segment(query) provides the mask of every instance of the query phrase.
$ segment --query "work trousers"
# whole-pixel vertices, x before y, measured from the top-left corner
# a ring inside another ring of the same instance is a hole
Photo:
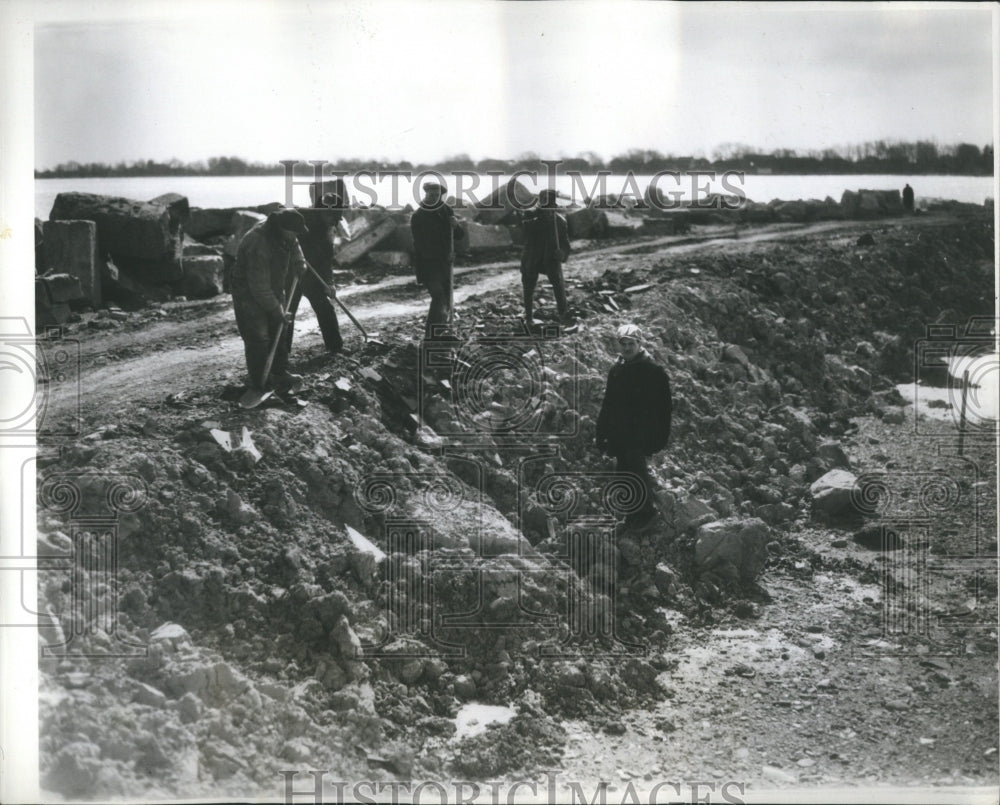
[[[234,289],[233,300],[238,331],[243,339],[248,376],[248,387],[259,391],[266,390],[268,378],[264,378],[264,369],[271,346],[278,333],[279,322],[270,319],[261,307],[254,302],[252,298],[244,296]],[[279,388],[287,377],[288,354],[288,340],[282,337],[278,343],[270,373],[270,379],[274,381],[273,385]]]
[[[561,262],[545,272],[551,284],[556,302],[558,313],[563,316],[567,311],[567,300]],[[523,297],[526,321],[530,322],[533,318],[534,300],[534,294],[539,276],[538,271],[531,270],[522,272]]]
[[[303,295],[308,299],[316,315],[325,346],[330,353],[339,353],[343,347],[343,339],[340,332],[335,304],[326,294],[324,287],[311,272],[307,271],[301,278],[289,305],[289,310],[294,317]],[[287,349],[290,353],[293,334],[294,324],[287,325]],[[319,272],[330,275],[323,278],[329,283],[332,279],[332,272]]]
[[[647,520],[656,511],[654,502],[655,498],[655,486],[648,467],[648,457],[639,450],[630,450],[616,455],[616,471],[622,473],[632,473],[640,478],[642,501],[640,508],[633,513],[626,516],[626,523],[641,523]]]
[[[452,323],[452,286],[453,278],[451,268],[445,272],[440,272],[425,280],[424,284],[430,296],[430,305],[425,324],[425,338],[432,338],[436,335],[441,335],[443,330]]]

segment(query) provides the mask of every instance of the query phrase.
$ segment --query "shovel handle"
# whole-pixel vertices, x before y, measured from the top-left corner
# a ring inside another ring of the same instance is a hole
[[[282,309],[282,315],[283,317],[271,346],[263,371],[263,375],[261,381],[262,390],[266,384],[269,377],[279,342],[283,335],[285,327],[284,315],[287,311],[289,302],[294,295],[299,279],[298,275],[296,275],[289,289],[286,302]]]
[[[333,289],[318,273],[308,262],[306,267],[323,286],[328,297],[335,301],[361,333],[367,343],[368,335],[364,328],[339,298]]]

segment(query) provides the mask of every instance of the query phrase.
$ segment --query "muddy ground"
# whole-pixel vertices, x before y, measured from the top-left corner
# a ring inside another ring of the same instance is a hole
[[[518,327],[519,275],[511,259],[461,268],[455,287],[462,341],[451,349],[420,351],[424,295],[408,276],[345,277],[340,296],[377,338],[365,344],[344,320],[350,354],[327,357],[305,302],[291,368],[305,375],[304,406],[237,407],[243,357],[228,299],[159,305],[127,315],[89,314],[66,334],[80,345],[80,397],[64,382],[49,389],[39,461],[39,552],[69,559],[40,577],[40,610],[58,626],[42,629],[41,750],[43,787],[52,795],[83,799],[283,795],[287,771],[305,788],[314,769],[331,781],[530,780],[557,769],[562,781],[607,782],[610,802],[665,781],[731,781],[748,799],[774,788],[921,786],[957,792],[997,786],[996,456],[989,426],[972,429],[958,454],[956,418],[920,416],[895,388],[914,379],[914,349],[929,323],[964,325],[971,316],[993,316],[993,220],[972,210],[887,221],[697,228],[688,236],[579,247],[565,269],[577,325],[560,334],[530,336]],[[612,463],[593,448],[593,425],[614,354],[613,326],[630,319],[642,324],[672,379],[676,418],[670,446],[653,461],[663,511],[653,528],[638,534],[618,526]],[[761,519],[767,531],[767,565],[752,579],[713,572],[693,560],[698,526],[728,517]],[[829,523],[814,518],[809,484],[836,466],[877,482],[868,504]],[[508,721],[487,726],[470,703],[503,707]],[[541,310],[553,309],[543,281]]]

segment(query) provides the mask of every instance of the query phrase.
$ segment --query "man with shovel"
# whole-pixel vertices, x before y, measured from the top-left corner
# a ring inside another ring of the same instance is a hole
[[[280,396],[290,396],[302,377],[287,372],[289,343],[283,332],[293,317],[288,305],[299,277],[307,270],[305,258],[296,238],[307,230],[303,216],[295,210],[287,208],[270,213],[266,220],[252,227],[239,243],[232,279],[232,293],[238,331],[243,339],[248,375],[248,391],[262,394],[272,387]]]

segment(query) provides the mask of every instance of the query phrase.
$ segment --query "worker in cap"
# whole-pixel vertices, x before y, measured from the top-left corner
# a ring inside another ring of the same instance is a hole
[[[453,276],[454,242],[466,236],[455,218],[454,210],[445,201],[446,186],[438,181],[429,181],[423,184],[424,197],[412,215],[410,224],[413,237],[413,262],[417,281],[427,289],[431,300],[425,324],[425,338],[432,340],[451,336],[447,332],[453,318]]]
[[[296,238],[307,231],[304,217],[294,209],[284,208],[270,213],[266,220],[255,225],[245,234],[238,245],[231,285],[237,328],[244,342],[249,388],[258,391],[273,388],[281,396],[291,396],[301,377],[288,373],[288,340],[282,336],[291,319],[288,307],[290,285],[306,270],[306,261]],[[264,377],[263,372],[271,347],[276,341],[277,345],[269,377]]]
[[[524,243],[521,261],[521,271],[525,322],[529,328],[533,327],[534,315],[534,293],[540,274],[547,276],[552,286],[558,313],[563,320],[567,319],[568,309],[562,266],[563,262],[568,258],[570,247],[566,217],[558,213],[556,204],[557,194],[554,189],[544,189],[539,192],[538,206],[526,212],[523,219]]]
[[[654,483],[648,467],[648,457],[666,447],[670,432],[672,405],[669,378],[664,368],[657,364],[642,344],[643,338],[641,329],[633,323],[626,323],[616,328],[615,337],[620,355],[609,371],[605,395],[596,425],[597,445],[602,452],[616,458],[616,471],[627,475],[637,484],[635,505],[625,519],[626,526],[641,529],[652,523],[656,512]]]
[[[343,340],[340,330],[335,303],[327,294],[333,287],[333,269],[335,249],[340,235],[350,238],[350,229],[343,212],[350,207],[350,199],[344,179],[337,177],[331,180],[310,185],[310,195],[313,200],[313,207],[300,211],[306,218],[307,232],[299,237],[299,242],[306,260],[316,273],[308,271],[303,275],[289,303],[289,310],[293,319],[286,329],[289,353],[292,344],[295,314],[303,296],[307,298],[315,313],[322,338],[328,353],[334,356],[343,350]]]

